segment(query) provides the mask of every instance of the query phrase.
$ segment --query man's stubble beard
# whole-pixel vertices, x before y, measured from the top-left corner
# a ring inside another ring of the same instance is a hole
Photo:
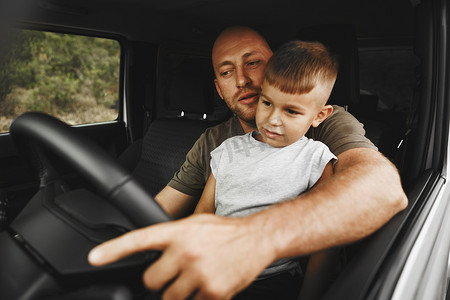
[[[256,112],[256,108],[258,104],[258,100],[250,105],[239,105],[239,99],[241,95],[245,92],[251,91],[260,94],[260,89],[252,87],[247,89],[243,92],[241,91],[234,95],[232,99],[237,99],[232,101],[224,99],[231,111],[242,121],[251,127],[256,128],[256,122],[255,118]]]

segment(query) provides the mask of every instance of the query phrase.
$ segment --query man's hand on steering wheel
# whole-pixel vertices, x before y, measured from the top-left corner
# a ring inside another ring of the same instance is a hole
[[[185,299],[194,294],[194,299],[229,299],[249,285],[275,258],[275,252],[272,245],[262,243],[264,238],[260,228],[254,228],[246,218],[227,218],[204,214],[199,214],[182,220],[159,224],[140,229],[127,233],[122,236],[99,245],[90,252],[89,259],[91,264],[98,266],[110,263],[137,252],[147,250],[159,250],[163,253],[158,260],[148,267],[143,276],[143,280],[146,286],[153,290],[163,290],[163,299]]]

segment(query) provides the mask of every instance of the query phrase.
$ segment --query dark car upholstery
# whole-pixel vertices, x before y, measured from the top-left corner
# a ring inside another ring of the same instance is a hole
[[[206,56],[191,55],[183,49],[162,45],[159,52],[158,65],[157,95],[156,100],[164,104],[164,109],[160,112],[156,119],[151,122],[143,139],[137,141],[126,151],[120,156],[119,161],[132,172],[139,182],[144,185],[152,195],[156,195],[169,181],[184,161],[187,153],[204,130],[228,119],[232,115],[225,104],[218,96],[214,88],[213,75],[210,57]]]
[[[298,31],[297,38],[301,40],[314,41],[318,41],[324,44],[335,55],[339,62],[339,70],[336,82],[329,99],[329,103],[339,105],[345,107],[363,124],[366,131],[366,135],[379,149],[384,154],[397,164],[400,159],[397,147],[405,133],[406,120],[404,116],[391,111],[382,111],[378,110],[378,95],[371,95],[361,94],[360,89],[358,45],[355,26],[347,24],[329,24],[327,25],[320,25],[304,28]]]

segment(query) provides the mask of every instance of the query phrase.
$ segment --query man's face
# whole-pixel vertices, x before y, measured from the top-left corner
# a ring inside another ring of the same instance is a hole
[[[240,120],[246,123],[254,124],[255,114],[262,82],[263,80],[265,67],[272,53],[266,42],[258,34],[249,31],[231,34],[227,34],[218,38],[213,49],[212,59],[216,77],[215,82],[218,93],[232,111],[238,116]]]
[[[311,125],[316,127],[328,116],[327,112],[323,112],[322,109],[326,109],[330,105],[324,106],[320,105],[327,94],[327,90],[317,87],[305,94],[287,94],[264,82],[256,113],[256,124],[259,132],[258,139],[274,147],[285,147],[299,140],[307,131]]]

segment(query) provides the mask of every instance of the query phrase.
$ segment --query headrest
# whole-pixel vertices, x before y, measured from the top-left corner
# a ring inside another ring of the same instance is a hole
[[[160,112],[160,116],[165,117],[183,117],[189,119],[202,119],[210,121],[222,121],[227,119],[232,115],[225,102],[220,99],[215,88],[214,81],[214,74],[210,54],[210,46],[202,46],[186,45],[175,43],[161,44],[158,56],[157,97],[157,101],[162,104],[160,107],[164,107],[164,111]]]
[[[170,73],[168,77],[168,82],[166,94],[168,98],[167,105],[172,109],[179,110],[185,112],[203,114],[211,114],[213,110],[213,104],[214,86],[212,68],[210,59],[205,58],[193,58],[185,59],[178,64]]]
[[[320,25],[302,29],[298,32],[296,37],[301,40],[308,41],[317,41],[322,43],[338,58],[339,64],[339,69],[337,78],[328,103],[343,106],[347,105],[358,104],[360,91],[359,82],[359,74],[358,51],[356,35],[355,29],[353,25],[341,24],[331,24],[329,25]]]

